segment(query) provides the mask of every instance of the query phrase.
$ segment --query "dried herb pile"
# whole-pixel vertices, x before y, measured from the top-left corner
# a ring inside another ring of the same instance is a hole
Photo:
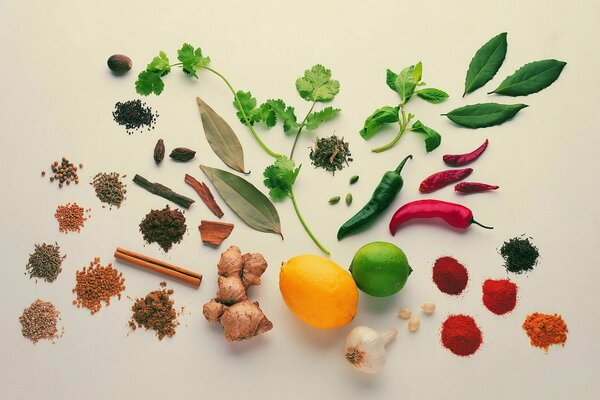
[[[143,102],[138,99],[136,100],[121,102],[117,102],[115,105],[115,109],[113,112],[113,120],[124,127],[129,135],[137,131],[145,129],[149,131],[153,129],[157,118],[159,115]]]
[[[116,296],[119,300],[121,297],[121,292],[126,288],[124,284],[125,280],[120,272],[112,267],[111,263],[105,266],[100,265],[100,258],[95,258],[90,264],[81,271],[76,271],[76,285],[71,292],[76,293],[77,298],[73,302],[78,308],[83,307],[88,308],[93,315],[98,312],[102,307],[101,301],[105,301],[106,306],[110,305],[110,298]]]
[[[64,233],[71,232],[79,232],[84,225],[84,222],[89,218],[89,214],[84,217],[85,212],[89,213],[92,209],[85,209],[76,203],[69,203],[65,205],[59,205],[55,213],[55,217],[59,224],[59,231]]]
[[[171,289],[165,289],[166,283],[161,281],[161,289],[149,293],[143,298],[137,298],[131,309],[133,313],[129,323],[130,328],[134,330],[142,327],[156,331],[156,336],[161,340],[166,336],[170,337],[176,334],[176,327],[180,324],[177,320],[178,315],[174,307],[174,301],[169,298],[175,292]]]
[[[60,254],[60,248],[56,242],[54,245],[43,243],[41,244],[36,244],[35,247],[34,253],[30,254],[26,269],[29,274],[30,278],[39,278],[49,282],[54,282],[61,271],[61,265],[66,256]]]
[[[175,243],[179,243],[182,239],[187,227],[185,217],[182,212],[177,209],[170,209],[168,205],[163,210],[151,210],[140,223],[139,228],[145,241],[150,244],[155,243],[159,244],[164,251],[168,252]]]
[[[507,271],[519,274],[533,269],[537,262],[539,256],[539,252],[536,246],[532,243],[530,238],[515,237],[505,242],[500,249],[500,253],[505,261],[505,267]]]
[[[64,331],[58,332],[57,324],[60,319],[60,313],[52,303],[38,299],[25,309],[19,319],[22,327],[21,330],[23,336],[33,342],[34,344],[41,340],[55,340],[62,336]]]
[[[349,143],[334,135],[330,136],[332,137],[318,139],[312,148],[309,155],[312,164],[317,168],[322,168],[335,174],[336,170],[341,170],[353,160],[349,147]]]
[[[124,200],[126,199],[126,186],[121,179],[126,177],[126,175],[120,176],[120,174],[115,172],[107,173],[101,172],[94,176],[91,184],[94,188],[96,196],[103,203],[107,203],[112,209],[112,206],[119,208]]]

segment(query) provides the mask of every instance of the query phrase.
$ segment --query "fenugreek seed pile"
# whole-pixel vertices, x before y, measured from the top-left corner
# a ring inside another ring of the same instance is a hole
[[[84,225],[84,222],[89,218],[89,214],[84,216],[85,213],[89,213],[92,209],[85,209],[76,203],[69,203],[65,205],[59,205],[55,213],[55,217],[59,224],[59,232],[79,232]]]
[[[78,308],[83,307],[88,308],[93,315],[100,310],[102,306],[101,302],[104,301],[106,306],[110,305],[110,298],[116,295],[119,300],[121,297],[121,292],[126,288],[124,284],[125,280],[120,272],[112,267],[111,263],[105,266],[100,265],[100,258],[96,257],[90,264],[81,271],[76,271],[76,285],[71,292],[76,293],[77,298],[73,302]]]
[[[38,299],[25,309],[19,319],[22,327],[21,330],[23,336],[33,342],[34,344],[41,340],[54,340],[62,336],[63,332],[58,332],[57,324],[60,319],[60,313],[52,303]]]
[[[102,203],[107,203],[112,209],[112,206],[119,208],[124,200],[126,199],[126,186],[121,179],[126,177],[126,175],[120,176],[120,174],[115,172],[107,173],[101,172],[95,176],[90,184],[93,186],[97,197]]]
[[[173,306],[174,301],[169,298],[173,293],[172,289],[165,289],[166,283],[161,281],[161,289],[149,293],[143,298],[137,298],[132,307],[133,314],[129,322],[129,326],[133,330],[139,327],[143,327],[147,329],[151,329],[155,331],[160,341],[166,336],[171,337],[176,333],[176,327],[180,324],[177,320],[177,312]]]
[[[59,188],[62,188],[64,184],[68,185],[72,182],[78,185],[79,181],[79,177],[77,173],[78,167],[73,163],[69,161],[66,157],[62,157],[60,164],[58,161],[54,161],[50,166],[53,175],[48,178],[50,182],[59,181]],[[46,175],[45,171],[42,171],[41,176],[43,177]],[[83,168],[83,164],[79,163],[79,169]]]
[[[26,270],[29,274],[30,278],[39,278],[49,282],[55,281],[61,271],[61,265],[66,256],[60,254],[60,248],[56,242],[54,245],[43,243],[41,244],[36,244],[33,253],[29,255],[29,259],[26,265]]]

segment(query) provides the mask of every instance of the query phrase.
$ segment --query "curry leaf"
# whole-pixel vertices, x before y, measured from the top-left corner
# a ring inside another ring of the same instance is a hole
[[[537,61],[526,64],[505,79],[492,93],[510,96],[526,96],[530,94],[538,92],[552,84],[559,76],[567,63],[565,62],[552,59]]]
[[[386,124],[398,122],[399,118],[399,107],[384,106],[384,107],[378,109],[366,119],[364,125],[363,129],[361,129],[360,134],[364,139],[369,139]]]
[[[481,87],[486,83],[493,78],[503,63],[507,50],[507,33],[505,32],[494,37],[487,42],[476,52],[469,65],[465,81],[465,88],[463,96]]]
[[[449,96],[447,93],[439,89],[433,88],[425,88],[415,92],[417,96],[430,103],[437,104],[442,102],[446,100]]]
[[[484,127],[488,127],[501,124],[512,118],[522,109],[529,106],[525,104],[509,104],[487,103],[469,105],[458,108],[444,115],[457,124],[469,128],[475,129]]]
[[[201,165],[200,167],[214,186],[219,194],[227,204],[247,225],[256,230],[261,232],[274,233],[282,236],[279,216],[272,202],[261,192],[254,186],[243,178],[226,171]]]
[[[412,126],[411,128],[413,131],[421,133],[425,135],[425,143],[426,151],[430,152],[436,149],[441,143],[441,135],[434,130],[426,126],[418,119]]]

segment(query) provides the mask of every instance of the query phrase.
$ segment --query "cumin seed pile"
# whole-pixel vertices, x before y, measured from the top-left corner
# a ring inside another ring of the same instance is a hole
[[[39,278],[49,282],[55,281],[62,269],[61,267],[62,262],[66,257],[66,255],[60,255],[60,248],[56,242],[53,246],[42,242],[42,244],[36,244],[35,247],[34,253],[30,254],[28,262],[26,265],[26,270],[29,274],[30,278]]]

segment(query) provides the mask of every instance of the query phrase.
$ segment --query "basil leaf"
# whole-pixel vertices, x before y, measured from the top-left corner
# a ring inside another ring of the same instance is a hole
[[[386,74],[386,83],[390,89],[392,89],[395,93],[396,91],[396,87],[395,82],[397,78],[398,75],[394,72],[389,69],[387,69]]]
[[[537,61],[526,64],[505,79],[494,91],[489,93],[493,93],[510,96],[526,96],[530,94],[538,92],[552,84],[559,76],[567,63],[565,62],[552,59]]]
[[[525,104],[509,104],[487,103],[469,105],[458,108],[444,115],[457,124],[465,127],[474,129],[498,125],[512,118],[522,109],[529,106]]]
[[[399,118],[399,107],[384,106],[384,107],[378,109],[366,119],[364,125],[363,129],[361,129],[360,134],[364,139],[369,139],[386,124],[391,123],[398,122]]]
[[[492,38],[486,43],[476,52],[469,65],[465,81],[465,88],[463,96],[481,87],[486,83],[493,78],[503,63],[507,50],[507,33],[505,32]]]
[[[261,192],[254,186],[243,178],[226,171],[201,165],[200,167],[212,183],[219,194],[227,204],[247,225],[256,230],[261,232],[274,233],[282,236],[279,216],[272,202]]]
[[[402,104],[406,104],[406,103],[410,98],[413,94],[417,84],[414,79],[414,72],[415,66],[411,66],[402,70],[398,75],[395,81],[395,85],[397,93],[399,94],[402,100]]]
[[[434,130],[422,124],[420,120],[417,120],[412,126],[411,128],[413,131],[421,133],[425,135],[425,146],[428,153],[436,149],[441,143],[441,135]]]
[[[245,173],[244,160],[244,155],[241,143],[232,129],[223,118],[218,115],[215,111],[198,97],[196,99],[200,112],[205,135],[209,144],[215,153],[226,165],[239,172]]]
[[[430,103],[437,104],[442,102],[446,100],[449,96],[447,93],[439,89],[433,88],[425,88],[427,89],[422,89],[416,92],[417,96]]]
[[[413,79],[416,84],[418,84],[420,81],[422,77],[422,71],[423,67],[422,66],[422,62],[418,62],[414,67],[413,75]]]

